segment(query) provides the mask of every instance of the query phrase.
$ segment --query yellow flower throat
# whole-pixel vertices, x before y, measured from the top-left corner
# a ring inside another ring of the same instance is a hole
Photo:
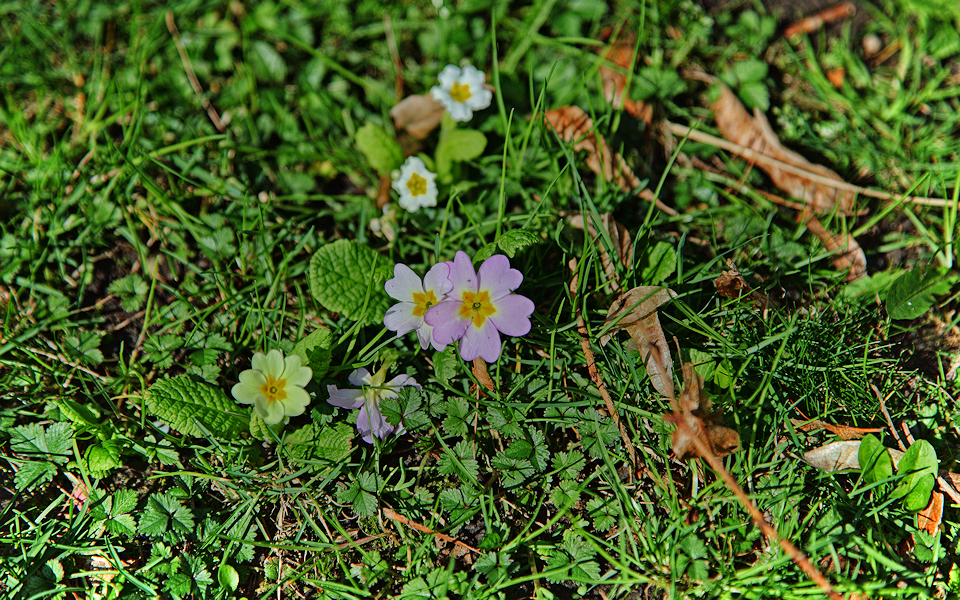
[[[471,92],[469,84],[462,84],[458,82],[454,82],[450,90],[450,95],[453,100],[460,103],[465,102],[471,98],[473,94]]]
[[[413,311],[414,316],[422,317],[429,308],[438,302],[436,296],[432,290],[423,293],[415,292],[413,294],[413,301],[415,304]]]
[[[427,180],[423,177],[416,173],[412,173],[406,185],[408,189],[413,196],[425,195],[427,192]]]
[[[267,382],[260,387],[260,392],[271,402],[281,401],[287,399],[286,385],[286,381],[276,379],[272,376],[267,376],[266,378]]]
[[[462,303],[459,313],[460,318],[470,319],[475,328],[481,328],[488,317],[496,313],[497,310],[491,301],[487,289],[476,293],[468,291],[463,292],[462,297]]]

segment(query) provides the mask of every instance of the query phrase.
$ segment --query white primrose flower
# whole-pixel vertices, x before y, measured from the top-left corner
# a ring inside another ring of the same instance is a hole
[[[438,78],[441,86],[436,86],[431,89],[431,95],[443,105],[454,121],[467,122],[473,117],[473,111],[485,109],[492,103],[492,92],[484,88],[485,76],[483,72],[470,65],[460,68],[453,65],[447,65],[441,72]]]
[[[256,412],[267,425],[276,425],[286,417],[302,415],[310,401],[309,395],[304,388],[312,378],[312,368],[301,366],[301,358],[295,354],[285,358],[280,350],[273,349],[265,355],[259,352],[255,353],[252,360],[252,369],[242,371],[239,375],[239,381],[232,389],[232,395],[241,404],[253,404]]]
[[[408,157],[401,167],[399,174],[392,182],[392,187],[400,196],[399,205],[411,213],[422,207],[431,207],[436,206],[438,193],[435,181],[437,175],[429,171],[423,161],[417,157]]]

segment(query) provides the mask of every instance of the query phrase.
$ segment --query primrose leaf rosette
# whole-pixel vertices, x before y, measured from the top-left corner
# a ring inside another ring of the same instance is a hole
[[[384,291],[384,283],[391,275],[391,266],[388,261],[372,249],[351,240],[344,239],[335,241],[320,248],[311,259],[308,272],[311,295],[327,310],[341,314],[346,318],[367,325],[380,321],[390,305],[390,300]]]
[[[220,389],[211,385],[193,380],[188,375],[182,375],[159,381],[151,386],[146,393],[146,407],[148,412],[155,415],[164,423],[186,435],[195,436],[204,436],[207,431],[217,438],[227,440],[236,439],[249,429],[249,418],[239,406]]]

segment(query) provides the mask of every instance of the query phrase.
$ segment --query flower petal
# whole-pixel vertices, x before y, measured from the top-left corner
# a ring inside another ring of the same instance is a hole
[[[489,317],[496,329],[508,336],[517,337],[525,335],[531,330],[531,324],[529,317],[535,309],[534,303],[523,295],[511,294],[498,299],[495,303],[497,312]]]
[[[311,368],[302,366],[287,379],[288,385],[304,387],[312,380],[313,373]]]
[[[284,369],[284,359],[283,354],[279,349],[275,349],[268,352],[263,362],[264,364],[264,368],[260,369],[265,375],[272,376],[275,378],[280,379]]]
[[[294,354],[287,357],[283,360],[281,373],[277,378],[281,380],[288,381],[298,372],[301,367],[301,359],[298,355]]]
[[[410,268],[403,264],[399,263],[394,266],[394,277],[385,282],[384,287],[386,292],[390,297],[403,302],[412,302],[414,293],[422,293],[424,290],[423,284],[418,276]]]
[[[458,251],[450,265],[449,279],[452,285],[451,290],[448,294],[453,300],[462,300],[463,291],[477,292],[479,279],[470,259],[463,251]],[[437,324],[429,323],[435,327]]]
[[[251,364],[252,366],[252,370],[264,373],[268,371],[268,363],[265,354],[260,352],[255,352],[252,358]]]
[[[407,375],[399,375],[386,383],[386,387],[396,390],[406,386],[412,386],[417,388],[417,390],[422,390],[421,386],[417,383],[415,379]]]
[[[416,329],[418,340],[422,350],[426,350],[433,343],[433,328],[425,323]]]
[[[329,397],[327,401],[329,404],[346,409],[355,409],[363,406],[365,397],[361,389],[340,389],[332,385],[328,385],[327,388]]]
[[[465,103],[454,102],[452,98],[450,103],[444,105],[453,120],[459,122],[466,122],[472,120],[473,113],[469,106]]]
[[[412,302],[401,302],[390,307],[387,311],[384,317],[384,326],[389,330],[396,331],[397,337],[404,335],[409,332],[420,328],[423,324],[423,317],[415,316],[414,311],[417,305]]]
[[[238,378],[240,382],[253,388],[258,389],[266,383],[266,378],[262,372],[250,369],[241,372]]]
[[[245,404],[254,404],[263,396],[260,392],[258,387],[251,386],[245,383],[242,382],[235,384],[231,390],[232,395],[238,403]]]
[[[493,301],[508,294],[520,286],[523,280],[523,275],[518,270],[510,268],[509,260],[506,256],[497,254],[484,261],[478,272],[479,288],[488,290]]]
[[[446,65],[438,76],[438,80],[443,88],[448,89],[452,87],[460,78],[462,72],[460,68],[454,65]]]
[[[273,425],[280,423],[284,417],[284,405],[280,402],[267,402],[256,403],[255,407],[258,413],[266,424]]]
[[[373,435],[371,429],[370,421],[367,410],[365,406],[361,406],[357,417],[356,426],[358,431],[361,435],[361,438],[366,442],[372,444],[373,442]]]
[[[449,293],[453,286],[450,280],[450,275],[451,265],[447,262],[442,262],[433,266],[427,273],[424,278],[423,285],[424,290],[433,291],[439,300]]]
[[[286,386],[287,398],[281,402],[277,402],[277,404],[282,404],[283,412],[284,416],[298,416],[304,413],[306,408],[310,401],[310,396],[303,388],[295,386]]]
[[[356,369],[349,375],[348,380],[350,383],[356,386],[361,386],[369,379],[370,375],[369,371],[362,367],[357,369]]]
[[[479,357],[488,363],[495,363],[501,354],[501,343],[499,334],[493,323],[487,320],[481,328],[468,327],[460,341],[459,348],[461,358],[466,361],[471,361]]]
[[[433,342],[437,345],[443,347],[462,337],[466,329],[470,323],[469,319],[463,319],[459,317],[459,312],[462,302],[452,300],[448,300],[437,304],[428,309],[424,317],[426,323],[433,327]]]

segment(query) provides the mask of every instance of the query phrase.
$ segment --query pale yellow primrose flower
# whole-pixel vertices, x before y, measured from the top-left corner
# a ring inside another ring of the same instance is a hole
[[[304,388],[312,377],[312,369],[302,366],[300,356],[294,355],[285,358],[280,350],[274,349],[265,355],[259,352],[255,353],[252,360],[252,369],[242,371],[239,376],[239,382],[232,389],[232,395],[241,404],[253,404],[256,412],[267,425],[279,424],[284,418],[303,414],[311,399]]]
[[[422,207],[436,207],[438,191],[435,181],[437,175],[429,171],[421,158],[410,156],[401,167],[399,174],[392,182],[392,187],[400,195],[399,205],[408,211],[413,212]]]
[[[473,112],[487,108],[492,102],[492,92],[484,87],[485,79],[485,74],[481,71],[470,65],[460,68],[454,65],[448,65],[441,72],[438,77],[441,86],[432,87],[431,94],[434,99],[441,103],[450,115],[453,120],[463,122],[469,121],[473,117]]]

